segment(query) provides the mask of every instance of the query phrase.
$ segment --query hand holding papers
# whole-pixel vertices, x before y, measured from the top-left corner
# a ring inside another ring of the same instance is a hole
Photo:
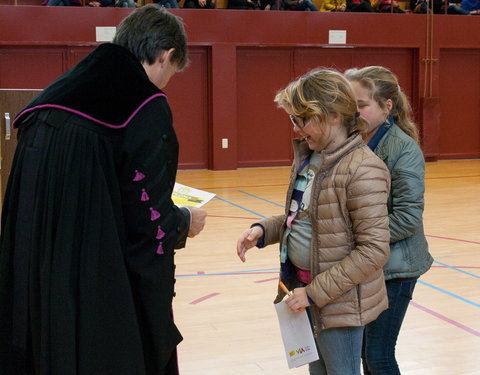
[[[212,199],[215,195],[215,194],[207,192],[177,183],[176,182],[172,194],[172,201],[178,206],[184,206],[190,211],[191,219],[188,235],[188,237],[194,237],[202,231],[204,227],[207,214],[205,210],[199,208]]]
[[[289,296],[293,295],[293,293],[287,289],[283,282],[281,281],[279,281],[279,285],[282,290]],[[304,310],[305,309],[302,307],[297,310],[300,312]]]
[[[204,191],[190,187],[177,183],[175,183],[173,192],[172,193],[172,199],[175,204],[179,206],[187,206],[200,207],[212,199],[215,195],[215,194]]]

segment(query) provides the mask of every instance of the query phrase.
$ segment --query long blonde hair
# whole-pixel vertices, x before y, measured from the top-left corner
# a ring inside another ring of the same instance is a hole
[[[357,82],[363,87],[371,91],[372,97],[379,105],[383,109],[385,109],[387,100],[390,99],[393,105],[390,114],[393,118],[396,124],[409,136],[419,143],[419,135],[418,130],[411,116],[412,110],[409,102],[406,96],[401,89],[398,83],[397,77],[389,70],[380,66],[370,66],[359,69],[349,69],[344,73],[346,78],[350,81]]]
[[[331,113],[338,113],[341,117],[349,135],[356,131],[363,133],[367,131],[369,125],[367,120],[360,116],[357,110],[357,104],[353,90],[349,82],[339,73],[333,70],[321,69],[312,71],[292,82],[285,88],[279,91],[274,100],[276,103],[288,113],[298,117],[309,118],[315,117],[320,124],[324,122],[327,116]]]

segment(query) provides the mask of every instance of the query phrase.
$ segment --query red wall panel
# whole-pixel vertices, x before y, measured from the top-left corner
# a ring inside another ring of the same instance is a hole
[[[276,49],[239,49],[237,63],[237,108],[238,142],[240,146],[238,153],[238,166],[243,167],[274,165],[289,165],[291,161],[291,138],[296,135],[291,131],[291,126],[289,121],[282,110],[277,109],[272,101],[277,90],[285,86],[289,81],[317,68],[328,68],[335,69],[341,72],[352,67],[361,67],[369,65],[385,65],[398,75],[401,84],[408,97],[415,97],[414,87],[415,73],[412,50],[405,48],[394,49],[348,48],[308,48]]]
[[[180,141],[180,147],[179,164],[182,169],[204,169],[209,168],[209,152],[210,146],[209,141],[210,137],[209,118],[208,110],[209,106],[208,73],[208,52],[206,48],[197,48],[190,49],[189,53],[190,65],[182,72],[175,75],[164,90],[167,95],[173,113],[174,125],[177,135]]]
[[[237,54],[237,108],[238,146],[238,167],[287,165],[291,163],[292,151],[291,145],[292,129],[290,121],[283,110],[279,109],[273,101],[277,91],[287,85],[292,76],[292,54],[291,50],[265,49],[240,49]]]
[[[353,67],[359,68],[372,65],[378,65],[383,66],[389,69],[397,76],[400,86],[412,105],[413,114],[420,132],[422,133],[422,126],[418,103],[419,99],[419,80],[423,80],[424,77],[420,77],[417,67],[418,55],[418,50],[413,48],[360,48],[354,50]]]
[[[0,88],[7,88],[42,89],[54,79],[62,74],[65,68],[64,61],[64,54],[63,49],[56,49],[40,47],[33,47],[29,48],[0,48]]]
[[[86,46],[84,47],[72,47],[68,48],[67,53],[67,67],[65,68],[69,69],[73,67],[84,58],[91,52],[93,51],[95,47],[93,46]]]
[[[334,69],[340,72],[344,71],[348,67],[352,66],[352,48],[299,48],[295,50],[295,57],[294,61],[295,67],[295,77],[298,77],[313,69],[322,68]]]
[[[446,158],[480,158],[480,152],[480,49],[473,50],[449,49],[441,51],[440,86],[440,122],[439,153]]]

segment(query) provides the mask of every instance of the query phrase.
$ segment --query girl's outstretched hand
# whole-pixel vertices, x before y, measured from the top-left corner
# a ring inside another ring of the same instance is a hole
[[[242,262],[245,262],[246,260],[245,254],[248,250],[256,245],[258,240],[264,235],[263,228],[257,225],[244,231],[241,235],[237,242],[237,253]]]

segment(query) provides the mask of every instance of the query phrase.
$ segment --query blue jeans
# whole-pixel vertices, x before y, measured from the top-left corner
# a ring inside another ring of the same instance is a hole
[[[361,352],[364,327],[347,327],[331,328],[321,331],[316,339],[317,347],[320,359],[309,364],[309,371],[310,375],[360,375]]]
[[[395,279],[386,281],[389,304],[389,308],[381,313],[379,317],[374,321],[365,326],[364,338],[362,354],[363,366],[364,375],[400,375],[399,368],[395,356],[395,349],[397,338],[417,281],[416,277],[408,279]]]
[[[115,3],[115,7],[121,7],[136,8],[136,5],[134,0],[120,0]]]
[[[311,0],[304,0],[299,4],[299,8],[297,8],[301,11],[318,11],[318,9],[313,3]]]
[[[362,344],[363,338],[364,326],[358,327],[339,327],[322,330],[315,339],[319,356],[319,360],[309,363],[309,375],[360,375]],[[297,287],[304,287],[307,285],[295,279],[292,286],[292,290]],[[311,314],[311,309],[317,307],[308,307],[306,311],[313,329]]]
[[[47,4],[49,6],[69,6],[71,5],[69,0],[49,0]]]
[[[157,4],[165,7],[166,8],[179,8],[177,1],[178,0],[159,0],[157,3]]]

